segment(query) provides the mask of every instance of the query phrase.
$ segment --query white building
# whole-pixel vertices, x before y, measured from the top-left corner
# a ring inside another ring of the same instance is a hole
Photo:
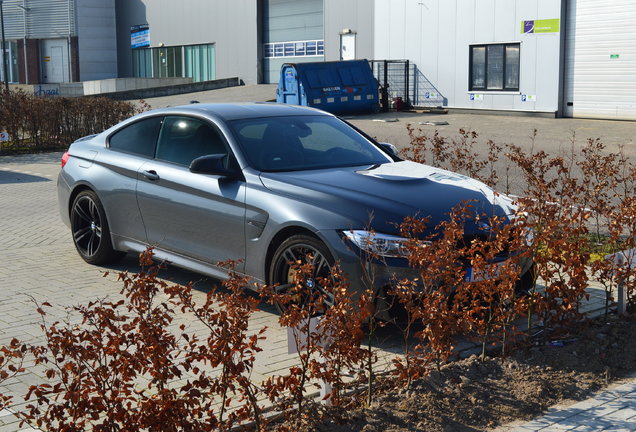
[[[122,36],[129,25],[149,23],[151,47],[208,44],[214,47],[214,77],[239,76],[247,83],[277,82],[281,64],[285,62],[324,61],[353,58],[375,60],[406,59],[416,68],[411,73],[411,92],[416,101],[460,109],[499,110],[541,113],[549,115],[625,119],[636,119],[636,0],[302,0],[222,1],[118,0],[118,34]],[[132,74],[130,50],[120,38],[119,50],[120,74]],[[120,17],[127,17],[122,27]]]
[[[213,0],[4,0],[5,20],[9,38],[7,60],[11,62],[10,81],[41,82],[89,80],[113,77],[191,77],[195,82],[237,76],[247,83],[277,82],[281,64],[288,62],[325,61],[344,59],[409,60],[408,98],[417,104],[438,105],[454,109],[518,111],[548,115],[636,120],[636,0]],[[395,93],[397,85],[388,89]]]

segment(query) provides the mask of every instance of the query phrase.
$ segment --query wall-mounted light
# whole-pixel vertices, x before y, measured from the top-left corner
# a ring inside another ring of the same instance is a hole
[[[350,34],[354,32],[349,28],[344,28],[343,30],[342,28],[341,34]]]
[[[159,42],[158,47],[164,47],[164,43],[160,43]]]

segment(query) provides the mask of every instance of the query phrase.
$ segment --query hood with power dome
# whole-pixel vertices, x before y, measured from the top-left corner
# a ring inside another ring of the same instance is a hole
[[[477,214],[505,216],[512,214],[514,209],[507,197],[495,194],[492,189],[480,182],[465,176],[429,166],[408,161],[401,161],[366,167],[349,167],[293,172],[261,172],[261,180],[264,186],[273,191],[325,208],[349,218],[354,226],[337,228],[362,228],[370,224],[377,232],[398,233],[397,225],[407,216],[430,217],[429,226],[434,227],[447,218],[451,210],[463,202],[471,206]],[[473,230],[467,225],[467,233]]]

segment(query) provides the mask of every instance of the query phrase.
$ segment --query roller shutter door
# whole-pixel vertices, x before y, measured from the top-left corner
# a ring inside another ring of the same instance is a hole
[[[636,120],[636,0],[568,0],[567,10],[564,93],[564,116],[571,117]]]
[[[263,76],[266,83],[278,83],[280,68],[283,63],[294,63],[312,61],[324,61],[324,55],[319,55],[324,37],[324,23],[323,0],[266,0],[263,5],[263,52]]]

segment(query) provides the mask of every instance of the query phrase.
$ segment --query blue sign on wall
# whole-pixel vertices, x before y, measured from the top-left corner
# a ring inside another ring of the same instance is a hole
[[[149,28],[148,24],[144,24],[131,27],[131,48],[138,48],[150,46],[150,41]]]

